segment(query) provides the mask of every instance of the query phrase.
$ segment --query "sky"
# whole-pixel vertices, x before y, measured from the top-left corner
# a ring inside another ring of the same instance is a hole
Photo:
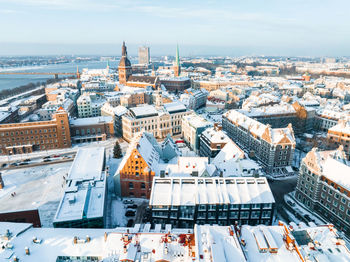
[[[120,55],[122,40],[126,41],[129,54],[136,55],[138,45],[150,45],[152,55],[174,55],[178,43],[181,55],[213,55],[230,56],[253,55],[316,56],[350,56],[350,35],[349,31],[350,21],[350,0],[175,0],[0,0],[0,55],[46,55],[50,54],[99,55]]]

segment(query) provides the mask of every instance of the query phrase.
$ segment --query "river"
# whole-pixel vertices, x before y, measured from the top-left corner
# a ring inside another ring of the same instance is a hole
[[[10,71],[11,72],[76,72],[78,65],[80,73],[83,68],[96,69],[101,69],[106,67],[107,63],[106,61],[92,61],[88,62],[72,63],[58,64],[26,67],[12,68],[0,69],[0,72]],[[47,75],[0,75],[0,91],[6,89],[12,89],[19,86],[29,84],[29,83],[44,82],[48,79],[52,78],[55,76]],[[109,63],[111,68],[117,67],[117,63],[120,61],[112,61]]]

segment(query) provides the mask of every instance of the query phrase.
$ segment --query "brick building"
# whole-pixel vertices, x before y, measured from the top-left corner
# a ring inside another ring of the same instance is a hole
[[[110,137],[114,136],[114,124],[113,117],[109,116],[101,116],[99,117],[84,118],[72,119],[70,121],[70,129],[72,138],[72,142],[79,143],[97,141],[103,141]]]
[[[45,121],[22,123],[0,124],[0,153],[4,155],[8,155],[24,153],[29,153],[35,151],[71,147],[71,139],[69,125],[68,113],[61,108],[53,116],[53,120]]]
[[[158,164],[161,162],[167,162],[177,156],[179,156],[175,148],[174,143],[170,137],[168,136],[162,144],[158,144],[155,138],[149,133],[144,132],[136,134],[134,138],[131,142],[127,151],[114,176],[116,194],[122,196],[142,198],[148,198],[150,197],[152,182],[153,178],[158,170]]]

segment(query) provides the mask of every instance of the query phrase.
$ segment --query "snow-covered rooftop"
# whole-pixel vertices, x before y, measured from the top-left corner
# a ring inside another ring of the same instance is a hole
[[[113,118],[110,116],[100,116],[96,117],[82,118],[69,119],[70,125],[75,126],[95,125],[97,125],[103,123],[111,123],[113,122]]]
[[[83,148],[79,149],[69,172],[66,184],[65,192],[58,207],[54,221],[54,223],[66,221],[73,221],[80,220],[84,218],[98,218],[103,217],[104,210],[106,183],[106,173],[103,171],[104,167],[104,156],[105,158],[104,148],[95,147],[93,148]]]
[[[154,178],[153,181],[150,203],[151,206],[180,206],[206,204],[237,204],[274,203],[275,201],[267,181],[266,178],[245,178],[241,177],[237,178],[189,178],[180,177],[176,178]]]

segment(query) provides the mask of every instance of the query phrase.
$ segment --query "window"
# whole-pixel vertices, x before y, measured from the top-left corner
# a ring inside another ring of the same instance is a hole
[[[133,189],[134,187],[133,183],[131,182],[129,182],[129,189]]]
[[[141,183],[141,189],[145,189],[145,183]]]

